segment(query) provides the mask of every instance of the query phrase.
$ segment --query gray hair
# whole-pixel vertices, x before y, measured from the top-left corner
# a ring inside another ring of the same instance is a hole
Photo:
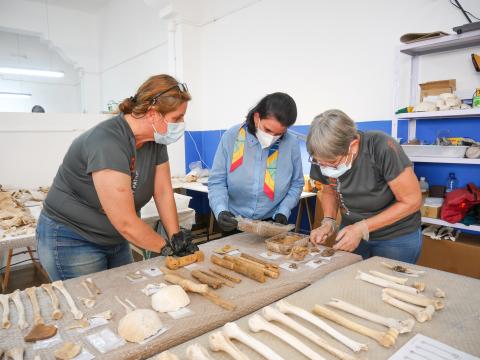
[[[357,129],[353,120],[341,110],[330,109],[315,117],[311,125],[307,138],[307,150],[310,155],[318,159],[327,160],[335,159],[337,156],[347,155],[350,144],[355,138],[357,134]]]

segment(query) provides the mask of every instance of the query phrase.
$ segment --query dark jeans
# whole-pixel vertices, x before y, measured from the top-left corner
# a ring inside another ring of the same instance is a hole
[[[421,252],[422,246],[422,239],[421,228],[411,233],[387,240],[374,240],[366,242],[367,241],[362,240],[357,248],[354,252],[359,255],[364,259],[375,256],[383,257],[414,264],[417,262]]]
[[[129,243],[125,241],[124,243],[118,245],[106,246],[97,245],[87,240],[65,225],[58,222],[48,217],[42,212],[39,219],[36,231],[37,247],[37,252],[41,263],[50,277],[52,281],[69,279],[120,266],[133,262],[133,259],[130,248]]]

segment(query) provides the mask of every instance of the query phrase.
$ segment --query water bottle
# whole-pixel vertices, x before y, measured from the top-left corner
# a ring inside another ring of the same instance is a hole
[[[448,179],[447,181],[446,192],[448,193],[458,188],[458,180],[455,175],[455,173],[449,173]]]
[[[428,196],[429,190],[429,186],[428,182],[427,182],[425,177],[420,177],[420,181],[419,181],[422,197],[424,201]]]

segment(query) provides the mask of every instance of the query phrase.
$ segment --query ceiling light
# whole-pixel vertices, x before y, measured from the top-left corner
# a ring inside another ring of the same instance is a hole
[[[2,92],[0,92],[0,93],[0,98],[9,98],[22,99],[26,99],[31,97],[32,96],[31,94],[23,93]]]
[[[6,74],[23,75],[31,76],[48,77],[59,78],[64,77],[64,73],[59,71],[39,70],[34,69],[18,68],[4,67],[0,67],[0,73]]]

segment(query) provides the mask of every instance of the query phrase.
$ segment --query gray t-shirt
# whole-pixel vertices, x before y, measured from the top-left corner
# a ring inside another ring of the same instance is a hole
[[[381,132],[372,131],[364,133],[360,132],[360,142],[359,153],[350,170],[337,179],[328,178],[322,175],[318,165],[312,165],[310,174],[311,178],[327,185],[332,185],[337,192],[342,213],[342,225],[346,226],[362,220],[375,216],[389,207],[397,201],[388,184],[402,173],[405,168],[412,166],[410,161],[399,144],[391,137]],[[370,240],[386,240],[413,232],[419,228],[421,223],[421,216],[419,210],[395,223],[370,233]]]
[[[145,143],[140,149],[136,149],[134,135],[122,113],[112,118],[101,123],[85,132],[73,141],[61,164],[44,204],[44,211],[47,216],[70,227],[79,234],[91,242],[101,245],[115,245],[121,243],[125,240],[109,221],[101,206],[93,181],[91,174],[96,171],[110,169],[130,175],[135,206],[137,213],[152,197],[154,190],[155,166],[168,161],[167,146],[150,142]]]

